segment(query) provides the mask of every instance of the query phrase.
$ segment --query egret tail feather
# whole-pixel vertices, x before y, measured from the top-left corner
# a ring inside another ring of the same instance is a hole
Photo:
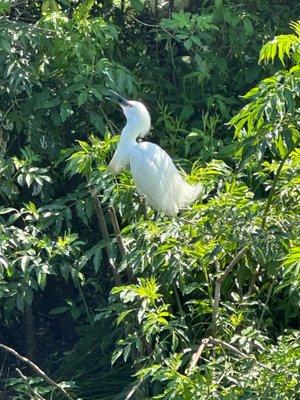
[[[201,184],[193,185],[186,183],[181,177],[182,181],[178,192],[178,199],[177,203],[179,209],[190,205],[198,198],[202,191],[202,186]]]

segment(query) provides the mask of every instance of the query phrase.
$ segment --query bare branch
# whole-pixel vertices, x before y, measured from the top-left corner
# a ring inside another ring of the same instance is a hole
[[[16,371],[20,377],[25,383],[29,391],[35,396],[39,399],[42,400],[46,400],[41,396],[35,391],[31,387],[28,381],[28,378],[19,370],[21,369],[16,368]]]
[[[261,363],[254,358],[254,356],[252,357],[247,354],[244,353],[232,345],[219,339],[216,339],[212,337],[207,338],[203,339],[196,353],[193,354],[191,363],[188,372],[192,372],[191,371],[197,364],[205,347],[209,345],[217,346],[218,345],[231,351],[243,358],[246,358],[253,361],[260,366],[274,373],[276,372],[273,369],[266,365]]]
[[[119,249],[122,257],[124,257],[126,254],[126,248],[125,246],[122,238],[120,229],[116,214],[115,208],[111,205],[108,209],[111,221],[113,227],[114,233],[116,237]]]
[[[190,373],[192,370],[197,364],[199,360],[204,349],[209,342],[209,339],[203,339],[196,353],[193,354],[191,362],[189,368],[188,372]]]
[[[252,360],[257,364],[262,367],[267,369],[274,373],[276,372],[273,369],[266,365],[261,363],[258,361],[253,357],[249,356],[249,355],[242,352],[238,349],[232,345],[228,343],[221,340],[210,337],[209,340],[210,343],[214,345],[220,345],[225,348],[237,354],[241,357],[246,358]]]
[[[98,222],[98,223],[103,239],[109,241],[110,238],[106,222],[101,203],[97,194],[98,193],[92,193],[92,196],[94,200]],[[120,285],[121,283],[121,278],[115,266],[113,265],[111,256],[112,252],[111,246],[109,243],[106,248],[107,253],[109,260],[109,264],[112,270],[114,278],[115,285]]]
[[[217,328],[217,321],[219,309],[220,300],[221,286],[222,280],[221,282],[220,276],[218,279],[217,277],[215,284],[214,299],[213,303],[212,322],[211,331],[213,336],[215,336]]]
[[[123,240],[120,229],[116,213],[115,208],[111,205],[108,210],[109,210],[109,213],[114,232],[115,235],[117,240],[118,245],[122,258],[125,257],[127,251],[124,243]],[[131,268],[127,266],[126,271],[127,277],[130,282],[133,280],[133,273]]]
[[[145,378],[143,379],[134,386],[133,387],[127,395],[125,399],[126,400],[130,400],[136,392],[142,385],[145,381]]]
[[[104,240],[108,240],[109,238],[109,234],[106,222],[102,208],[102,207],[97,194],[93,192],[92,197],[93,197],[96,209],[96,213],[100,230]]]
[[[43,371],[34,363],[27,358],[23,356],[21,356],[18,352],[11,348],[1,343],[0,344],[0,348],[11,354],[21,361],[28,365],[40,376],[47,382],[52,386],[53,386],[59,390],[64,396],[70,400],[71,400],[75,399],[70,395],[67,392],[64,388],[54,381]]]
[[[220,301],[221,289],[222,283],[238,262],[239,262],[246,252],[248,248],[248,246],[244,246],[238,253],[230,263],[222,274],[217,277],[215,284],[214,299],[213,304],[212,323],[212,327],[211,329],[213,337],[216,333],[216,324],[218,316],[219,307]]]
[[[241,259],[244,255],[248,249],[248,246],[244,246],[230,263],[226,269],[225,270],[221,277],[221,284],[223,281],[231,271],[234,267]]]
[[[263,308],[262,313],[259,320],[257,327],[257,330],[259,330],[265,313],[266,309],[272,293],[275,283],[275,277],[274,277],[270,285],[267,296],[266,301]]]

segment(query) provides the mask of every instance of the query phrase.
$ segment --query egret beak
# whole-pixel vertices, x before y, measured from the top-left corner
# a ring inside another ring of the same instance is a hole
[[[114,91],[113,90],[109,90],[110,94],[108,98],[107,96],[106,99],[111,100],[109,101],[115,102],[121,105],[122,106],[131,106],[131,105],[128,100],[127,100],[123,97]]]

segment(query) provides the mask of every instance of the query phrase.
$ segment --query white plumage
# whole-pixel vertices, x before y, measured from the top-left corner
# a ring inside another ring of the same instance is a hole
[[[137,192],[141,195],[145,195],[148,203],[152,208],[171,217],[176,215],[180,209],[192,203],[199,196],[201,189],[201,185],[194,186],[187,183],[181,176],[168,154],[156,144],[145,142],[137,142],[137,137],[144,137],[149,132],[151,124],[150,116],[146,108],[142,103],[134,101],[128,101],[115,93],[118,97],[118,102],[121,106],[128,122],[121,133],[121,137],[116,151],[107,169],[116,173],[129,166],[136,186]]]

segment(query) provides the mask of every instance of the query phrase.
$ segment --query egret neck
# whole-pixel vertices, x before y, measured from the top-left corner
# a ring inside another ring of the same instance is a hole
[[[119,141],[117,149],[111,161],[108,166],[108,169],[113,172],[119,172],[120,170],[129,166],[130,156],[131,151],[133,147],[137,145],[137,138],[146,136],[150,129],[151,125],[151,121],[150,116],[146,108],[140,103],[142,106],[138,115],[134,112],[133,105],[137,102],[133,102],[128,101],[128,105],[125,107],[121,105],[122,108],[126,117],[127,122],[121,133],[120,141]]]

